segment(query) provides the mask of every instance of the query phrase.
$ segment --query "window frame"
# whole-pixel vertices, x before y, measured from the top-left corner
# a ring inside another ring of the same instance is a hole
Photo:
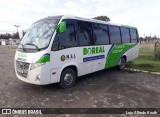
[[[102,44],[95,44],[95,38],[94,34],[93,36],[94,44],[95,46],[100,45],[110,45],[110,38],[108,26],[107,24],[97,23],[93,23],[92,25],[93,35],[94,33],[95,33],[94,30],[95,24],[99,24],[101,26],[99,26],[102,30],[102,26],[106,27],[108,35],[108,42],[107,40],[107,36],[106,39],[106,43]]]
[[[78,47],[80,47],[85,46],[83,47],[88,46],[94,46],[93,32],[93,22],[86,21],[82,20],[76,20],[76,23],[77,35],[76,34],[78,41]],[[87,45],[80,45],[80,35],[79,37],[80,31],[79,33],[80,30],[79,29],[78,22],[83,22],[91,24],[91,39],[90,40],[91,44]]]
[[[129,29],[130,35],[130,43],[138,43],[139,42],[139,38],[137,29],[131,28]],[[138,40],[136,42],[132,42],[131,30],[135,30],[136,32],[136,38],[137,36],[136,40]]]
[[[127,43],[131,43],[131,39],[130,28],[122,27],[120,27],[121,34],[122,44],[126,44],[124,43],[123,42],[122,33],[123,35],[122,30],[122,28],[127,29],[128,29],[129,33],[129,42]]]
[[[122,41],[122,37],[121,33],[120,26],[112,25],[108,25],[109,34],[110,40],[110,44],[123,44]],[[118,43],[111,43],[111,33],[110,35],[111,32],[109,26],[117,27],[119,29],[120,37],[120,41],[122,42]]]
[[[60,22],[65,21],[67,26],[67,20],[69,25],[73,25],[74,33],[74,37],[76,41],[76,45],[74,46],[64,48],[60,49],[59,45],[60,47],[60,42],[59,37],[57,37],[55,36],[59,36],[60,32],[58,31],[57,30],[52,44],[51,51],[57,51],[69,48],[77,47],[79,44],[77,36],[76,28],[77,26],[75,25],[77,25],[75,20],[73,19],[64,19]],[[54,40],[57,38],[58,44],[58,49],[57,50],[53,50]],[[65,33],[65,32],[64,31],[64,33]]]
[[[134,42],[132,42],[131,35],[131,29],[136,30],[137,42],[135,42],[136,43],[140,42],[139,41],[139,39],[138,30],[136,28],[132,28],[126,27],[115,25],[109,24],[105,24],[97,22],[92,22],[84,20],[76,19],[64,19],[61,21],[68,20],[72,20],[72,22],[74,26],[74,36],[76,41],[76,45],[71,47],[68,47],[64,48],[64,49],[76,47],[79,47],[92,46],[105,45],[120,44],[126,44],[124,43],[123,43],[122,36],[122,32],[121,28],[128,29],[129,31],[129,36],[130,40],[129,40],[130,42],[129,43],[134,43]],[[86,45],[80,45],[80,39],[79,34],[80,34],[79,30],[80,32],[79,28],[78,23],[79,22],[89,23],[91,26],[91,36],[90,43],[92,44]],[[94,34],[94,26],[95,24],[99,24],[101,26],[99,27],[104,26],[107,28],[108,32],[108,39],[109,39],[107,43],[107,44],[106,43],[102,44],[95,44],[95,38],[93,34]],[[109,26],[115,27],[119,29],[120,39],[120,43],[111,43],[111,37],[110,33],[111,33]],[[59,49],[59,46],[57,50],[52,50],[53,46],[52,48],[54,41],[53,39],[52,47],[51,45],[51,51],[58,51],[63,49]],[[55,40],[57,33],[58,33],[60,32],[56,32],[55,36],[54,38]],[[59,43],[61,42],[58,39]]]

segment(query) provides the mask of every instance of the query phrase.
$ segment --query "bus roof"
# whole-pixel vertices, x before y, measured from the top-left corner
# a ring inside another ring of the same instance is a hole
[[[93,19],[84,18],[75,16],[67,15],[61,15],[57,16],[49,16],[45,18],[39,20],[39,21],[51,19],[63,19],[61,20],[66,19],[73,19],[87,21],[97,23],[106,24],[110,25],[119,26],[126,28],[132,28],[136,29],[138,28],[128,25],[126,25],[114,23],[110,21],[104,21]]]
[[[105,21],[93,19],[84,18],[75,16],[70,16],[64,15],[63,14],[62,19],[74,19],[86,21],[97,23],[99,23],[111,25],[120,26],[126,28],[132,28],[137,29],[137,28],[133,26],[120,24],[114,23],[110,21]]]

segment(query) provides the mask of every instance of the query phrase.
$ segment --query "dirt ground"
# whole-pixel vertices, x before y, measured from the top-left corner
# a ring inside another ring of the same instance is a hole
[[[21,81],[16,77],[14,69],[14,58],[15,50],[7,48],[9,47],[0,46],[0,108],[11,108],[9,107],[18,108],[22,108],[20,107],[27,108],[57,108],[102,108],[139,108],[137,107],[145,108],[156,108],[160,107],[160,75],[155,75],[151,74],[141,73],[125,71],[119,71],[111,69],[98,72],[78,78],[74,87],[70,89],[65,90],[58,87],[58,84],[53,84],[45,86],[39,86],[26,83]]]

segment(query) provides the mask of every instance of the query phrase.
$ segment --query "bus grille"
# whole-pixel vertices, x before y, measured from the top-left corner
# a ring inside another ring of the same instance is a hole
[[[18,75],[23,76],[21,77],[27,78],[29,66],[30,64],[25,62],[17,61],[16,62],[16,67]]]

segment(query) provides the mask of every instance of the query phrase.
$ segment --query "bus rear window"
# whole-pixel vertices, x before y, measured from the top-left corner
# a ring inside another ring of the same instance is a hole
[[[137,30],[135,29],[130,29],[131,41],[131,43],[133,43],[137,42],[138,38],[137,34]]]
[[[121,30],[122,39],[122,43],[130,43],[130,38],[129,29],[125,28],[122,27]]]

